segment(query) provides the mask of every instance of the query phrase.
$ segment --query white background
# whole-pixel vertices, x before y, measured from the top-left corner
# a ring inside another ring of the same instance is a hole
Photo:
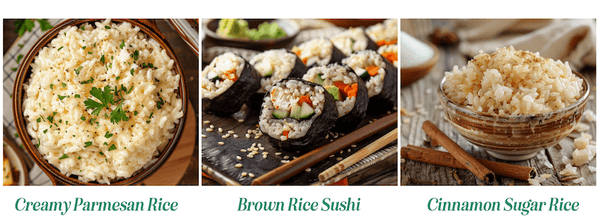
[[[165,221],[208,222],[324,222],[334,221],[355,222],[383,221],[396,222],[466,222],[481,221],[485,222],[564,221],[568,222],[577,221],[598,222],[597,214],[600,207],[598,187],[451,187],[447,186],[429,187],[412,186],[408,187],[377,187],[373,186],[327,187],[292,186],[280,187],[213,187],[208,186],[160,187],[147,186],[143,187],[0,187],[0,216],[16,221],[38,221],[61,222],[65,221],[94,222],[116,221],[121,222],[140,221],[161,222]],[[180,1],[176,0],[162,1],[92,1],[1,1],[1,18],[63,18],[100,17],[135,18],[207,18],[228,17],[263,18],[267,17],[284,18],[528,18],[598,18],[600,6],[592,1],[439,1],[372,1],[261,1]],[[87,201],[148,201],[150,197],[163,198],[163,201],[178,201],[179,209],[175,212],[70,212],[63,216],[58,212],[19,212],[15,210],[15,202],[21,196],[30,201],[74,201],[76,197],[81,197]],[[512,197],[516,201],[549,201],[551,197],[563,198],[567,201],[579,201],[580,210],[576,212],[550,212],[545,208],[543,212],[531,212],[526,217],[517,212],[432,212],[427,210],[427,201],[433,197],[441,198],[445,201],[498,201],[503,204],[506,197]],[[328,196],[333,200],[361,199],[360,212],[236,212],[240,196],[255,201],[288,201],[290,197],[302,198],[306,201],[319,201]]]

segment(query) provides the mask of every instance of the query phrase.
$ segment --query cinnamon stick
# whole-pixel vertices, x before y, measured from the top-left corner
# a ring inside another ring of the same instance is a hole
[[[463,165],[480,179],[487,183],[491,183],[495,181],[495,174],[470,155],[451,139],[449,138],[430,121],[428,120],[424,122],[422,127],[426,134],[447,150],[457,161]]]
[[[453,156],[448,153],[426,148],[409,145],[401,148],[401,157],[407,159],[438,165],[462,169],[467,169],[464,165],[457,161]],[[480,159],[476,159],[482,164],[490,170],[499,175],[512,178],[526,181],[528,179],[535,177],[535,173],[534,168],[530,167],[515,165],[511,164]]]

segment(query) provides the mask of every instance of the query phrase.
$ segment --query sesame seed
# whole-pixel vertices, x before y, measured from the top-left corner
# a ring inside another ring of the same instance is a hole
[[[237,134],[233,134],[234,139],[235,138],[238,138],[238,135]]]
[[[263,159],[266,159],[267,157],[267,155],[263,155]]]
[[[236,159],[241,160],[242,160],[242,157],[238,156],[236,156]]]
[[[208,137],[206,135],[202,134],[202,137],[204,138]]]
[[[336,156],[335,155],[331,155],[328,157],[332,158]]]
[[[348,149],[347,152],[351,152],[351,149]]]
[[[239,150],[242,152],[246,152],[246,150],[244,149]]]
[[[311,168],[306,168],[305,171],[307,172],[311,172]]]
[[[230,130],[226,133],[230,134],[234,134],[235,132]]]
[[[219,145],[224,145],[224,142],[218,142]]]
[[[328,139],[329,137],[329,135],[326,135],[325,139]]]
[[[330,142],[333,142],[335,140],[331,139]]]
[[[336,160],[338,161],[340,161],[344,158],[340,157],[337,157]]]
[[[247,174],[252,178],[254,178],[256,176],[252,173]]]
[[[262,147],[261,143],[258,143],[257,145],[258,147]]]
[[[247,173],[246,172],[242,172],[241,176],[243,177],[247,176]]]
[[[223,131],[223,129],[222,128],[218,128],[218,130],[221,134]]]
[[[213,129],[214,129],[214,125],[210,125],[210,128]]]
[[[252,130],[248,129],[247,132],[248,134],[252,133]]]
[[[248,154],[250,155],[247,155],[248,158],[253,158],[255,156]]]
[[[207,128],[206,131],[208,132],[212,132],[214,130],[211,128]]]
[[[354,144],[352,144],[352,145],[350,146],[354,148],[358,146]]]
[[[226,134],[221,137],[223,138],[227,138],[231,135],[230,134]]]
[[[268,152],[264,152],[261,154],[265,155],[268,155]]]
[[[282,163],[288,163],[290,161],[286,160],[281,160]]]
[[[275,155],[278,156],[282,154],[281,152],[276,152]]]
[[[235,165],[236,168],[240,168],[243,166],[241,165],[243,164],[239,163]]]
[[[259,139],[261,137],[258,135],[253,138],[255,139]]]
[[[341,149],[340,154],[343,154],[343,150],[342,151]]]
[[[287,155],[282,158],[284,159],[289,159],[289,155],[288,157]]]
[[[211,122],[207,120],[207,121],[202,122],[205,124],[209,124]]]
[[[259,147],[260,150],[265,150],[265,148],[263,147]]]
[[[239,121],[240,123],[245,121],[243,120],[245,119],[238,119],[238,123]]]
[[[245,138],[250,138],[250,135],[248,134],[244,135],[247,137]]]

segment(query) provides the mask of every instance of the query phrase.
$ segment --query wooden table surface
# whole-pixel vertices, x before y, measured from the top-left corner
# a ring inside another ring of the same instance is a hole
[[[412,117],[403,116],[401,121],[401,146],[412,145],[431,148],[425,141],[426,135],[422,129],[423,122],[430,120],[442,131],[470,154],[476,158],[504,162],[517,165],[534,167],[539,175],[544,174],[549,174],[553,176],[540,184],[545,185],[596,185],[596,173],[589,170],[588,166],[596,168],[596,156],[588,163],[577,168],[578,174],[575,178],[566,178],[558,174],[565,166],[560,159],[563,155],[570,158],[574,147],[573,139],[568,137],[560,141],[558,146],[554,146],[542,151],[529,160],[512,162],[504,161],[493,158],[482,149],[478,148],[459,135],[449,122],[444,119],[437,92],[437,87],[442,79],[445,71],[450,71],[455,64],[461,67],[465,65],[469,59],[461,54],[456,46],[438,47],[440,57],[433,69],[423,78],[407,86],[401,87],[401,107],[413,113]],[[465,182],[461,185],[484,185],[484,182],[467,170],[456,169],[448,167],[439,166],[406,159],[401,165],[401,185],[420,185],[424,182],[435,182],[439,185],[458,185],[457,181],[453,175],[453,171],[456,171],[459,178]],[[595,67],[587,67],[580,71],[590,84],[591,88],[590,97],[585,109],[589,109],[596,113],[596,72]],[[530,185],[527,181],[519,180],[500,176],[496,176],[496,181],[493,185]],[[592,135],[595,141],[596,128],[595,123],[584,122],[582,117],[582,122],[591,126],[591,130],[587,132]],[[584,177],[585,181],[578,184],[572,181],[578,177]],[[427,32],[415,36],[423,41],[426,37]],[[418,107],[422,107],[428,114],[416,112]],[[553,167],[549,169],[545,164],[548,160]],[[409,123],[403,123],[404,119],[410,119]],[[441,150],[442,146],[435,149]]]
[[[190,101],[195,112],[196,120],[199,120],[198,113],[199,100],[198,99],[198,86],[199,62],[198,57],[181,38],[177,32],[172,28],[167,20],[159,19],[156,22],[160,30],[164,35],[176,54],[184,72],[188,88],[188,93]],[[193,153],[190,164],[181,180],[178,183],[178,185],[199,185],[199,142],[199,138],[197,134],[196,136]],[[10,47],[17,39],[18,35],[14,32],[15,28],[14,24],[14,20],[9,20],[5,19],[3,22],[3,53],[6,53]]]

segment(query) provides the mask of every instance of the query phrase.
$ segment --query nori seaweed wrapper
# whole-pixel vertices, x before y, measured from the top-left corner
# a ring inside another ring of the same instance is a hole
[[[376,51],[376,53],[379,47],[366,33],[364,29],[363,32],[367,39],[367,45],[366,49],[370,49]]]
[[[382,114],[393,109],[393,107],[397,107],[397,83],[398,73],[397,68],[386,59],[382,55],[378,54],[384,62],[386,66],[385,70],[386,72],[384,79],[384,85],[380,93],[374,96],[369,99],[368,114]]]
[[[239,77],[226,91],[212,99],[202,97],[202,110],[209,114],[213,114],[219,116],[228,116],[240,110],[243,104],[247,102],[252,94],[253,95],[260,87],[260,81],[261,75],[251,66],[247,60],[240,56],[235,55],[242,58],[245,62],[244,67]]]
[[[287,78],[295,77],[296,78],[300,78],[306,73],[308,69],[298,56],[289,50],[286,50],[287,53],[290,53],[294,55],[296,59],[295,60],[294,66],[290,72]],[[250,108],[253,109],[260,109],[260,105],[262,104],[262,101],[265,96],[265,93],[254,93],[250,98]],[[262,78],[266,78],[264,77],[263,77],[259,74]],[[259,80],[259,85],[260,85],[260,81]],[[259,87],[260,90],[260,86]]]
[[[337,63],[342,64],[342,60],[347,56],[334,45],[336,44],[331,43],[332,47],[332,56],[327,65]],[[319,63],[315,63],[310,66],[306,67],[308,68],[307,70],[314,67],[319,66],[321,66],[317,64]]]
[[[268,138],[272,146],[287,150],[304,151],[306,152],[315,149],[323,143],[327,141],[326,138],[337,119],[338,113],[333,96],[330,95],[323,86],[311,82],[296,78],[285,78],[280,83],[293,79],[317,88],[322,88],[325,99],[322,113],[319,115],[314,115],[307,119],[300,120],[305,121],[311,120],[311,126],[303,137],[283,141],[272,137],[267,132],[263,132]],[[265,94],[265,98],[270,97],[270,94]],[[261,116],[263,111],[261,108]]]
[[[358,89],[354,106],[353,106],[352,110],[343,116],[338,118],[332,131],[346,133],[353,131],[359,124],[366,115],[367,110],[369,102],[368,91],[365,82],[359,77],[356,74],[349,66],[343,65],[348,73],[353,74],[357,76],[358,84]]]

